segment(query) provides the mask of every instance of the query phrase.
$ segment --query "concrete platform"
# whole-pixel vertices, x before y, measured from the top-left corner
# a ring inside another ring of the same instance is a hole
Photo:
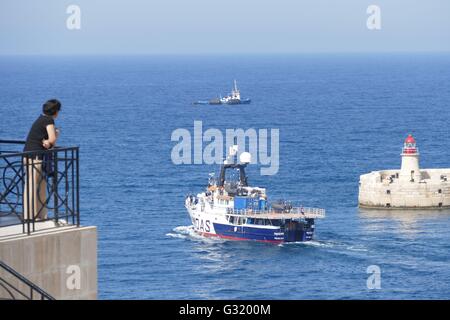
[[[14,269],[57,299],[97,299],[97,227],[78,227],[61,223],[57,225],[51,221],[36,223],[36,231],[30,235],[22,234],[22,225],[0,227],[0,259]],[[8,274],[2,274],[0,269],[0,276],[21,287],[20,282]],[[0,287],[0,298],[9,298]]]

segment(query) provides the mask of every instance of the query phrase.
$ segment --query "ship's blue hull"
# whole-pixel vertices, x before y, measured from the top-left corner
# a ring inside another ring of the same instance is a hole
[[[237,240],[250,240],[254,241],[278,243],[289,242],[295,242],[308,241],[312,240],[314,231],[314,223],[304,224],[300,224],[295,228],[267,228],[243,226],[239,226],[224,224],[214,223],[215,235],[223,238]]]

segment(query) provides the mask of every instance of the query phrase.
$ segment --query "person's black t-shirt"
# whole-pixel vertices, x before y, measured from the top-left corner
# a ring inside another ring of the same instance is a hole
[[[42,143],[43,139],[48,139],[47,126],[50,125],[54,125],[54,120],[52,116],[41,115],[33,124],[30,130],[27,138],[25,143],[24,152],[31,151],[40,151],[45,149]]]

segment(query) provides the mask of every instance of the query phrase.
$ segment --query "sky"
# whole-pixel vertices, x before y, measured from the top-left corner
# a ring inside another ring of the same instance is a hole
[[[31,54],[176,54],[291,53],[341,52],[450,52],[450,0],[149,0],[0,0],[0,55]],[[380,7],[381,30],[368,30],[366,23],[369,16],[366,11],[371,4]],[[69,30],[65,24],[70,15],[66,11],[70,5],[76,5],[81,9],[80,29]]]

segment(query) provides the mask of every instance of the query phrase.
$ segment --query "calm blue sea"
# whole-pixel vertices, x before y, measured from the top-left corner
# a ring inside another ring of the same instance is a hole
[[[388,212],[359,210],[357,204],[359,175],[374,170],[399,167],[402,142],[409,132],[415,136],[421,149],[421,167],[450,167],[450,55],[401,54],[389,55],[322,55],[235,56],[207,56],[47,57],[0,57],[0,138],[23,139],[45,100],[57,96],[63,103],[63,110],[56,124],[63,130],[60,144],[81,146],[81,204],[83,225],[98,225],[98,255],[99,297],[103,299],[358,299],[450,299],[450,212]],[[327,211],[326,219],[317,221],[315,242],[277,246],[266,244],[202,239],[193,235],[189,228],[190,221],[183,206],[185,193],[202,191],[207,181],[208,173],[217,170],[215,165],[172,165],[170,154],[175,143],[170,140],[172,131],[178,128],[193,130],[194,120],[202,120],[204,128],[278,128],[280,132],[280,170],[276,176],[260,176],[258,167],[251,167],[248,173],[251,184],[267,187],[272,198],[300,199],[305,205],[324,207]],[[212,97],[230,92],[233,79],[237,79],[243,96],[253,98],[251,106],[192,106],[193,101]],[[381,267],[381,290],[367,290],[367,268],[370,264]]]

